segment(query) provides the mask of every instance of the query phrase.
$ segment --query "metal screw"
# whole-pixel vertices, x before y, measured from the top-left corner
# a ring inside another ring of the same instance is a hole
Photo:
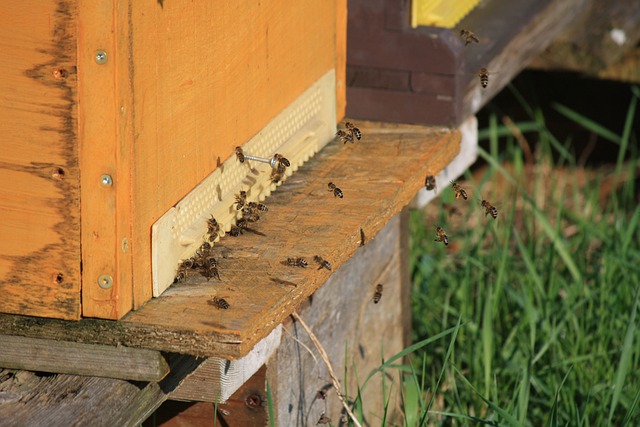
[[[245,159],[261,162],[270,164],[271,168],[275,168],[278,162],[276,158],[275,157],[270,159],[258,157],[250,155],[244,154]]]
[[[106,187],[110,187],[113,185],[113,181],[112,177],[108,174],[103,174],[102,176],[101,174],[100,182],[102,186]]]
[[[106,63],[107,61],[107,53],[103,50],[97,50],[95,54],[95,60],[97,64],[101,65]]]
[[[108,289],[111,288],[113,284],[113,280],[112,276],[105,274],[99,276],[97,281],[99,286],[104,289]]]
[[[262,399],[260,395],[256,393],[255,393],[248,395],[245,400],[246,405],[251,408],[256,408],[260,407],[262,403]]]

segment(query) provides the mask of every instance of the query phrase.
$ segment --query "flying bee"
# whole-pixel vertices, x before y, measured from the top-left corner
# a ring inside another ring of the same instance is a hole
[[[480,68],[478,75],[482,87],[485,88],[488,86],[489,80],[489,72],[486,68],[482,67],[484,68]]]
[[[465,46],[466,46],[472,42],[479,43],[480,41],[478,37],[472,31],[464,29],[460,29],[460,36],[465,42]]]
[[[362,135],[360,130],[358,129],[360,128],[355,127],[353,123],[349,122],[346,122],[345,125],[346,129],[358,140],[360,140]]]
[[[348,143],[346,142],[354,143],[354,139],[352,133],[348,133],[342,130],[338,130],[335,135],[338,136],[340,140],[344,144]]]
[[[426,190],[430,191],[434,190],[437,191],[436,180],[434,176],[432,175],[427,175],[425,181],[425,186]]]
[[[273,157],[277,162],[285,167],[290,167],[290,161],[280,154],[276,153]]]
[[[243,149],[239,146],[235,148],[235,152],[237,159],[241,162],[239,163],[244,163],[245,159],[244,152],[243,154]]]
[[[452,187],[456,194],[455,193],[455,198],[458,199],[461,197],[466,201],[468,197],[466,192],[460,185],[453,181],[451,181],[451,183]]]
[[[383,285],[381,284],[377,284],[375,290],[373,298],[374,305],[375,304],[379,303],[380,300],[382,296],[383,289]]]
[[[240,210],[245,204],[247,195],[246,191],[242,190],[239,194],[235,196],[236,202],[235,201],[236,206],[236,210]]]
[[[328,191],[333,192],[335,198],[336,197],[343,198],[343,195],[342,190],[337,187],[334,183],[330,182],[328,184]]]
[[[289,266],[293,266],[302,268],[306,268],[308,265],[307,261],[303,258],[301,257],[297,257],[295,258],[287,258],[285,264]]]
[[[436,237],[434,241],[438,242],[442,242],[446,245],[448,245],[448,237],[444,229],[438,226],[436,226]]]
[[[228,309],[230,306],[228,302],[223,298],[220,298],[216,296],[213,297],[213,298],[208,301],[208,304],[214,306],[219,309]]]
[[[481,206],[485,209],[485,216],[489,214],[495,219],[497,219],[498,214],[498,210],[486,200],[482,200],[481,202]]]
[[[314,257],[314,261],[315,261],[320,265],[318,269],[319,270],[323,268],[325,268],[328,270],[332,270],[332,266],[331,265],[328,261],[323,259],[323,258],[318,255],[317,255],[315,256]]]

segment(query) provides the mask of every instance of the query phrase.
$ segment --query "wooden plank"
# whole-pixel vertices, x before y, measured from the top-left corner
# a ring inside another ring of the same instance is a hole
[[[336,66],[337,1],[316,0],[301,2],[296,0],[234,1],[197,0],[185,4],[171,1],[131,2],[132,54],[135,139],[133,143],[133,233],[131,245],[133,252],[134,307],[139,307],[151,298],[150,228],[156,220],[215,169],[219,162],[233,155],[234,149],[254,135],[312,83]]]
[[[103,377],[142,381],[160,381],[169,373],[169,367],[164,357],[157,351],[129,348],[121,346],[112,346],[85,344],[70,342],[0,335],[0,366],[7,368],[33,371]]]
[[[347,0],[336,0],[336,31],[335,40],[336,48],[335,59],[336,81],[336,122],[340,122],[344,118],[346,111],[346,89],[347,85],[346,72],[347,40]]]
[[[314,295],[307,306],[297,309],[300,315],[310,327],[323,346],[335,371],[341,378],[347,364],[349,394],[352,399],[356,386],[356,372],[361,385],[364,378],[383,360],[404,349],[406,313],[411,313],[406,299],[409,288],[404,281],[406,264],[402,244],[407,244],[403,237],[408,235],[407,223],[401,219],[402,214],[398,214],[370,241],[356,252]],[[314,425],[324,411],[334,424],[338,426],[342,407],[333,389],[325,387],[330,383],[328,371],[306,333],[296,322],[287,321],[284,325],[283,341],[268,365],[269,378],[277,377],[276,383],[276,426]],[[380,375],[376,375],[362,391],[363,413],[372,426],[383,418],[385,404],[381,392]],[[391,372],[387,381],[394,382],[390,407],[396,407],[399,398],[397,373]],[[372,299],[377,283],[383,284],[382,299],[375,305]],[[329,389],[326,400],[316,399],[317,391],[323,388]]]
[[[3,136],[0,145],[0,237],[0,312],[78,320],[80,313],[80,256],[77,122],[76,23],[77,6],[75,1],[28,1],[24,2],[1,2],[0,7],[0,70],[3,77],[0,81],[0,132]]]
[[[392,216],[401,210],[423,186],[427,172],[436,173],[444,168],[459,152],[460,134],[450,129],[358,122],[364,138],[355,144],[331,143],[290,177],[266,202],[270,210],[255,227],[262,235],[247,233],[237,238],[226,237],[214,247],[222,281],[192,277],[182,284],[172,286],[164,294],[117,322],[90,320],[65,322],[16,316],[0,316],[0,331],[6,334],[113,345],[119,343],[125,346],[233,359],[241,357],[287,317],[295,307],[316,291],[359,248],[361,228],[368,239],[373,238]],[[281,265],[286,257],[307,257],[310,268],[300,269]],[[333,263],[333,270],[318,270],[313,261],[313,255],[319,255]],[[224,297],[232,307],[222,311],[207,303],[213,296]],[[329,181],[336,183],[344,191],[344,199],[335,198],[326,188]]]
[[[0,408],[0,420],[11,420],[9,425],[22,426],[33,425],[62,426],[81,425],[104,426],[135,426],[147,418],[167,397],[167,393],[174,389],[199,363],[195,358],[181,355],[170,362],[171,372],[162,382],[139,383],[116,379],[79,376],[65,374],[53,375],[40,375],[27,371],[0,371],[0,392],[3,399]]]

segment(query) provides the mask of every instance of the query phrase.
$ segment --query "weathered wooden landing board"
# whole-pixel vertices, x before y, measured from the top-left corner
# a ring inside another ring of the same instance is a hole
[[[361,243],[361,228],[367,241],[375,236],[391,217],[402,209],[423,185],[427,174],[438,174],[459,152],[460,133],[448,129],[418,126],[371,123],[357,123],[363,134],[362,140],[353,144],[331,143],[290,178],[266,202],[270,210],[253,227],[258,233],[246,232],[240,237],[226,236],[212,248],[219,263],[221,280],[191,277],[184,283],[172,286],[162,295],[117,322],[86,319],[76,322],[0,315],[0,333],[103,344],[114,344],[197,355],[236,358],[243,356],[327,280],[332,272],[318,267],[313,258],[317,254],[331,263],[334,271],[354,253]],[[281,264],[288,257],[304,257],[310,265],[306,268],[291,267]],[[214,296],[223,297],[231,306],[226,311],[207,303]],[[331,180],[343,191],[344,198],[335,197],[326,187]]]

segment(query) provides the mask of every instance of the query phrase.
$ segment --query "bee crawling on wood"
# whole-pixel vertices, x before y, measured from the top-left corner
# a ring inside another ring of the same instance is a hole
[[[223,298],[220,298],[216,296],[213,297],[213,298],[208,301],[208,304],[214,306],[219,309],[228,309],[230,306],[228,302]]]
[[[353,135],[342,130],[338,130],[335,135],[338,136],[340,140],[344,144],[348,143],[346,142],[354,143],[354,139]]]
[[[480,41],[478,37],[472,31],[465,29],[461,29],[460,32],[460,36],[465,42],[465,46],[469,45],[472,42],[479,43]]]
[[[481,202],[481,206],[485,209],[485,216],[489,214],[495,219],[497,219],[498,214],[498,210],[486,200],[482,200]]]
[[[436,181],[435,176],[431,175],[427,175],[425,179],[425,187],[427,191],[431,191],[433,190],[437,191]]]
[[[319,265],[318,271],[319,269],[325,268],[328,270],[332,270],[332,266],[331,265],[328,261],[323,259],[323,258],[318,255],[314,256],[314,261],[316,261]]]
[[[456,194],[455,193],[455,198],[457,199],[461,197],[466,201],[468,197],[466,192],[460,185],[453,181],[451,181],[451,183],[452,187]]]
[[[444,229],[438,226],[436,226],[436,237],[434,241],[438,242],[442,242],[446,245],[448,245],[448,237]]]
[[[281,165],[282,165],[285,167],[290,167],[290,161],[280,154],[276,153],[273,158]]]
[[[304,258],[300,257],[296,257],[294,258],[287,258],[287,259],[284,263],[285,265],[303,268],[306,268],[308,265],[307,261]]]
[[[186,270],[181,269],[181,270],[178,271],[174,279],[173,284],[181,282],[187,277]]]
[[[341,189],[337,187],[334,183],[330,182],[328,184],[328,191],[333,192],[335,198],[336,197],[343,198],[343,193]]]
[[[243,150],[240,146],[238,146],[235,148],[235,152],[237,159],[241,162],[239,163],[243,163],[245,162],[245,158]]]
[[[350,122],[345,122],[345,127],[351,135],[355,137],[358,140],[360,140],[362,136],[361,132],[354,124]]]
[[[262,212],[266,212],[268,211],[268,207],[264,204],[263,203],[249,202],[247,206],[251,209],[256,209]]]
[[[231,226],[229,233],[231,236],[236,237],[241,236],[239,235],[243,234],[242,228],[241,228],[237,226]]]
[[[383,285],[381,284],[377,284],[375,290],[374,294],[373,299],[374,304],[378,304],[381,299],[383,290]]]
[[[271,172],[270,179],[272,183],[276,184],[283,180],[285,174],[286,168],[285,166],[280,163],[278,163],[278,165],[274,168],[273,168]]]
[[[219,234],[220,230],[220,226],[214,217],[211,214],[211,218],[207,220],[208,232],[210,236],[210,241],[213,241]]]

